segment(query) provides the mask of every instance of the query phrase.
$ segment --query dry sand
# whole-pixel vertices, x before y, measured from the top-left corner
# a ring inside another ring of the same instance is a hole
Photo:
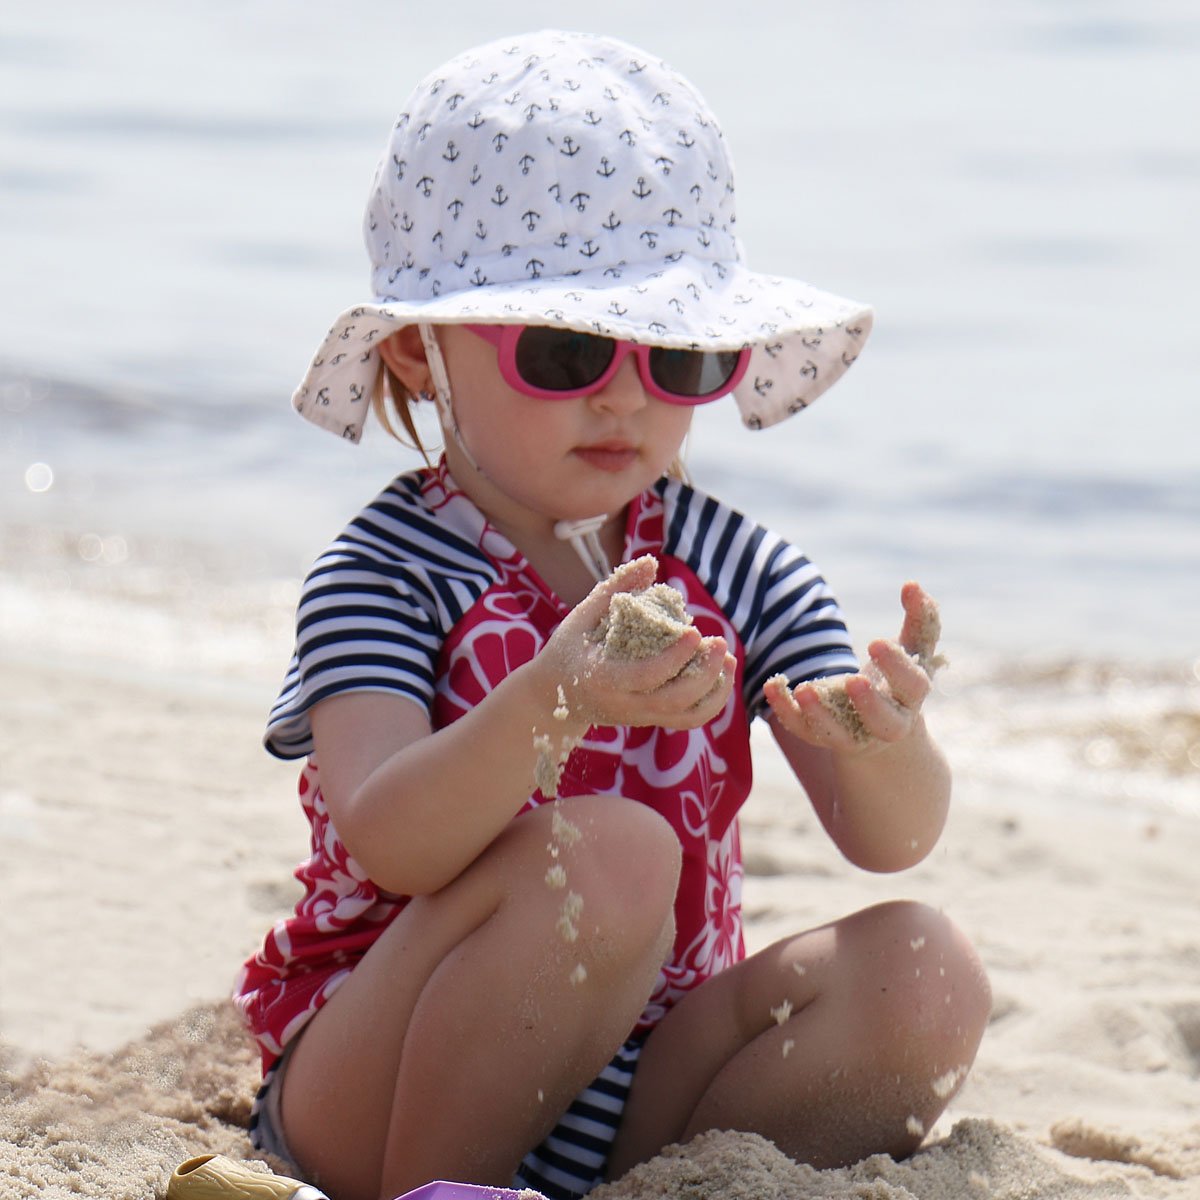
[[[251,1155],[243,1130],[258,1072],[255,1057],[223,1000],[236,965],[295,894],[289,871],[305,849],[306,829],[293,795],[294,769],[270,760],[257,744],[275,673],[259,664],[195,670],[185,678],[168,652],[133,673],[132,638],[115,627],[106,647],[68,667],[61,646],[45,649],[0,629],[0,1185],[0,1197],[159,1197],[175,1164],[199,1152]],[[597,1200],[859,1197],[863,1200],[1133,1196],[1196,1200],[1200,1191],[1200,821],[1177,813],[1049,803],[1021,775],[987,775],[969,735],[970,688],[932,703],[946,714],[946,743],[958,766],[957,801],[945,839],[928,861],[900,878],[867,876],[842,862],[787,779],[767,739],[755,738],[759,777],[744,819],[747,936],[751,947],[879,900],[906,894],[947,908],[977,943],[993,977],[996,1010],[974,1072],[919,1154],[903,1165],[875,1159],[846,1171],[818,1173],[790,1162],[759,1138],[709,1134],[636,1170]]]

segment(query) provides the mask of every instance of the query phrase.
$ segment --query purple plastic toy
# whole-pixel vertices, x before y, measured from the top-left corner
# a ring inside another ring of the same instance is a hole
[[[540,1195],[528,1191],[524,1192],[511,1189],[444,1181],[433,1181],[410,1191],[394,1200],[519,1200],[521,1196]]]

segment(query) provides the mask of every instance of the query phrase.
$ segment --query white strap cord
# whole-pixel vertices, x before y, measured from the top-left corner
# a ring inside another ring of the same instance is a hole
[[[565,541],[570,541],[583,563],[598,582],[606,580],[612,569],[598,536],[598,531],[608,519],[604,514],[590,518],[558,521],[554,527],[555,537]]]
[[[434,389],[434,395],[443,429],[449,432],[471,466],[477,471],[481,470],[467,447],[454,415],[447,369],[433,327],[424,323],[418,323],[417,327],[426,353],[426,359]]]
[[[482,473],[480,468],[466,445],[454,415],[447,369],[433,327],[420,322],[417,327],[424,347],[434,389],[434,396],[443,426],[451,435],[471,466]],[[607,520],[606,514],[590,518],[558,521],[554,527],[555,536],[562,540],[570,541],[583,563],[598,582],[607,578],[612,569],[598,537],[598,532]]]

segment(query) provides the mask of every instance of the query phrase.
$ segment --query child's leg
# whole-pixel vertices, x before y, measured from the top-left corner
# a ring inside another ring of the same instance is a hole
[[[944,1108],[972,1062],[990,1012],[990,992],[983,969],[966,938],[939,912],[913,902],[877,905],[839,921],[777,943],[703,984],[670,1011],[645,1044],[608,1170],[612,1179],[671,1144],[713,1128],[759,1132],[795,1159],[821,1168],[852,1163],[874,1153],[909,1154]]]
[[[582,831],[577,845],[553,833],[550,805],[517,818],[457,880],[433,895],[417,898],[397,917],[311,1023],[296,1046],[283,1082],[284,1134],[300,1165],[340,1200],[389,1198],[436,1177],[506,1186],[523,1154],[542,1139],[577,1093],[597,1075],[632,1029],[670,947],[680,854],[677,839],[666,822],[644,806],[613,797],[559,801],[559,811]],[[582,898],[582,911],[566,922],[563,911],[569,892]],[[565,886],[551,886],[546,873],[553,864],[563,867]]]

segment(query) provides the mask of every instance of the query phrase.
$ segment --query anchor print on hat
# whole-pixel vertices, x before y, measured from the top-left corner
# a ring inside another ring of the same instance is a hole
[[[735,231],[735,192],[730,156],[717,121],[693,87],[663,61],[614,39],[550,31],[502,40],[460,55],[419,84],[395,124],[375,175],[364,220],[364,236],[371,263],[371,298],[340,314],[292,399],[300,414],[342,436],[358,441],[381,364],[374,346],[397,329],[415,322],[532,324],[567,327],[648,344],[709,349],[752,348],[751,366],[734,395],[746,425],[764,428],[810,404],[852,364],[871,328],[871,309],[804,283],[748,270]]]

